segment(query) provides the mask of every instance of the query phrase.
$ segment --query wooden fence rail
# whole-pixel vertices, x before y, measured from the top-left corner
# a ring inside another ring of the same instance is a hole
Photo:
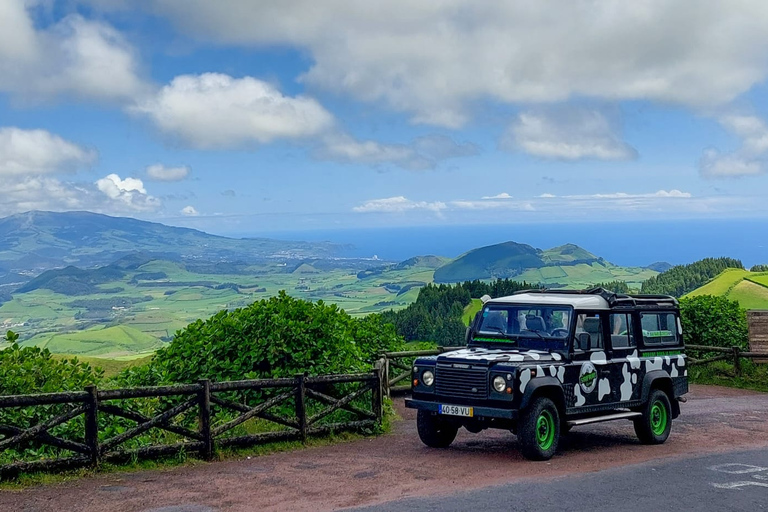
[[[709,352],[720,353],[721,355],[700,359],[689,357],[688,364],[692,366],[697,365],[702,365],[721,360],[732,360],[736,376],[741,376],[742,372],[741,363],[741,359],[764,359],[767,354],[760,352],[741,351],[738,347],[715,347],[699,345],[686,345],[687,350],[695,352]]]
[[[380,362],[384,369],[385,393],[388,398],[393,393],[400,393],[409,391],[411,387],[410,379],[413,361],[416,357],[438,355],[447,352],[461,349],[466,347],[437,347],[436,349],[411,351],[392,352],[382,353]],[[404,385],[399,383],[407,379],[407,384]]]
[[[36,447],[48,446],[73,454],[32,461],[18,460],[0,466],[0,480],[15,477],[19,472],[51,471],[74,467],[97,466],[101,461],[121,462],[135,458],[150,458],[181,453],[196,453],[204,459],[210,459],[218,448],[230,446],[246,446],[281,440],[306,440],[308,436],[325,434],[335,431],[371,428],[381,423],[386,385],[384,366],[379,363],[371,373],[321,376],[298,375],[294,378],[248,380],[213,383],[205,379],[193,384],[108,390],[99,390],[91,385],[85,391],[9,396],[0,396],[0,416],[9,409],[45,407],[58,406],[63,410],[30,426],[0,424],[0,455],[11,449],[16,456],[32,445]],[[253,419],[263,420],[274,429],[265,432],[237,434],[234,429]],[[154,429],[165,432],[174,443],[145,445],[141,436]],[[79,417],[84,419],[73,427],[80,433],[66,438],[51,432],[57,427],[64,426]],[[128,429],[106,431],[110,417],[135,424]],[[135,408],[148,403],[145,399],[160,399],[151,414],[136,412]],[[236,392],[251,393],[251,400],[237,401]],[[131,449],[124,448],[128,442],[140,445]],[[190,411],[196,411],[196,418],[185,418]],[[341,418],[331,416],[338,411],[343,411]],[[370,394],[370,400],[360,401],[366,394]],[[333,386],[344,385],[340,391]]]

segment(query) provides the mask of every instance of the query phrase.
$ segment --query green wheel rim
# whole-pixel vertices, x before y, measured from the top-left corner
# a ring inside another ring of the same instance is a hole
[[[650,417],[651,429],[654,435],[662,435],[666,429],[668,418],[666,409],[661,401],[657,400],[652,405],[650,413]]]
[[[539,448],[543,450],[548,450],[554,442],[555,438],[555,429],[554,420],[551,413],[545,410],[538,417],[536,423],[536,438]]]

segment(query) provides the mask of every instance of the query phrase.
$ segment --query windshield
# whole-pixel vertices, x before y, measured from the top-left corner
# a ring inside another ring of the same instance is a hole
[[[571,320],[574,312],[570,306],[508,305],[487,305],[482,309],[479,324],[473,338],[473,343],[510,343],[522,348],[529,348],[547,350],[558,350],[566,348],[571,328]]]

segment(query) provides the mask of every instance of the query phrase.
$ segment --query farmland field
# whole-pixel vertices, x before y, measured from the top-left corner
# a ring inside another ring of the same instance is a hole
[[[768,309],[768,273],[755,273],[740,269],[727,269],[706,284],[686,295],[688,297],[703,295],[725,296],[729,299],[738,301],[744,309]]]

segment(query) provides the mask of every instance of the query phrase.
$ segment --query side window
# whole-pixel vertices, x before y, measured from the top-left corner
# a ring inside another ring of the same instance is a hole
[[[625,314],[611,314],[609,318],[609,324],[611,328],[611,343],[613,349],[624,349],[637,347],[632,327],[632,319],[631,315]]]
[[[671,313],[641,313],[641,319],[643,342],[645,346],[662,345],[675,345],[679,343],[679,338],[677,326],[677,321],[675,315]]]
[[[584,334],[588,334],[590,342],[589,350],[602,350],[604,347],[602,321],[598,313],[582,313],[577,316],[576,328],[575,333],[574,350],[579,351],[587,350]]]

